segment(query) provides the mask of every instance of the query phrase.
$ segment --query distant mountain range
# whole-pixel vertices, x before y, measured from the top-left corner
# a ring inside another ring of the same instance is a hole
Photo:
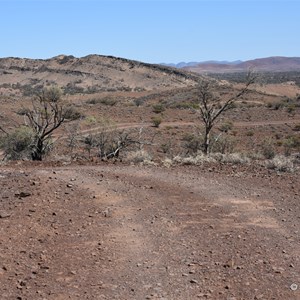
[[[283,57],[278,56],[274,57],[262,58],[252,60],[244,61],[236,61],[232,62],[224,61],[216,61],[194,62],[190,62],[186,63],[182,62],[178,64],[164,64],[166,65],[202,74],[211,73],[223,73],[244,72],[251,68],[258,72],[279,72],[296,71],[300,71],[300,57]]]
[[[232,65],[242,63],[242,61],[240,60],[235,61],[231,62],[229,61],[221,61],[209,60],[211,61],[197,62],[181,62],[176,64],[174,63],[161,63],[161,65],[173,67],[178,68],[192,67],[197,65],[206,64],[225,64]]]

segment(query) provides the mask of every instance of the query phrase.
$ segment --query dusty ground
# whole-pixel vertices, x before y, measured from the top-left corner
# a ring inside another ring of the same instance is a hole
[[[300,174],[281,174],[248,166],[190,167],[163,168],[155,167],[142,167],[117,164],[56,166],[49,164],[17,163],[0,168],[0,226],[1,230],[0,247],[0,299],[56,299],[229,299],[300,299],[300,289],[291,284],[300,285],[300,241],[299,237],[300,219]]]

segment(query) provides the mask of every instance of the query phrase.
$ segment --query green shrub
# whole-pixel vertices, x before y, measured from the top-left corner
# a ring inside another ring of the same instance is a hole
[[[31,152],[34,139],[34,136],[32,131],[29,127],[23,126],[21,126],[5,136],[1,138],[0,145],[1,149],[3,150],[7,158],[13,160],[17,160],[23,158],[29,157],[29,156]]]
[[[275,150],[273,142],[271,139],[268,139],[264,141],[262,145],[262,152],[263,156],[267,159],[273,159],[275,156]]]
[[[293,114],[294,113],[296,108],[295,104],[291,104],[286,107],[288,108],[286,108],[288,113]]]
[[[283,141],[284,151],[285,155],[287,156],[291,155],[293,149],[298,150],[300,150],[300,136],[291,136],[289,137]]]
[[[183,147],[187,150],[187,154],[195,154],[200,150],[202,150],[203,142],[203,136],[194,134],[188,133],[184,135],[182,140],[184,141]]]
[[[77,120],[83,117],[83,116],[78,110],[71,106],[71,107],[68,108],[65,113],[65,119],[72,120]]]
[[[233,123],[231,121],[227,121],[225,122],[219,127],[220,131],[224,132],[228,132],[228,131],[232,130],[233,126]]]
[[[246,132],[246,136],[247,136],[249,137],[254,136],[254,131],[252,130],[250,130]]]
[[[160,116],[156,116],[152,118],[152,123],[154,127],[158,128],[160,125],[162,121],[162,118]]]
[[[108,106],[113,106],[117,104],[117,100],[113,98],[107,97],[103,98],[93,98],[86,101],[87,104],[93,104],[91,105],[100,104]]]
[[[97,119],[93,116],[89,116],[85,118],[85,123],[88,125],[93,125],[97,123]]]
[[[165,111],[165,106],[163,104],[159,103],[157,104],[156,104],[152,106],[152,110],[153,112],[158,114],[159,113],[163,113],[161,112]]]

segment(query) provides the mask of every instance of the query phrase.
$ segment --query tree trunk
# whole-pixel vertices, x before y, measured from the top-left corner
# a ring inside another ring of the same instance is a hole
[[[37,142],[36,146],[31,155],[32,159],[32,160],[37,161],[42,161],[43,155],[43,142],[40,138]]]
[[[203,151],[205,155],[208,155],[210,151],[210,134],[211,128],[206,127],[205,130],[204,140],[203,147]]]

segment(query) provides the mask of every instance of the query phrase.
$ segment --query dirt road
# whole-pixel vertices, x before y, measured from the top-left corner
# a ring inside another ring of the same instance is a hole
[[[222,169],[204,169],[193,167],[160,168],[107,164],[109,165],[52,167],[39,165],[27,167],[21,165],[13,169],[3,167],[0,171],[1,196],[0,207],[1,248],[0,257],[0,294],[3,299],[153,299],[300,299],[300,256],[300,241],[299,237],[300,219],[300,176],[271,174],[264,170],[252,171],[234,168]]]
[[[279,120],[255,121],[235,122],[234,121],[233,126],[238,127],[256,127],[269,126],[288,125],[299,124],[300,120],[295,119],[291,119],[289,120]],[[120,130],[122,130],[136,128],[150,127],[154,124],[150,122],[145,122],[143,123],[118,123],[114,126],[112,126],[112,130],[116,128]],[[177,121],[175,122],[162,122],[159,127],[172,127],[193,126],[198,126],[200,125],[194,122],[189,122]],[[102,127],[92,127],[94,128],[85,129],[80,131],[81,134],[86,135],[91,134],[89,133],[94,133],[104,128]]]

